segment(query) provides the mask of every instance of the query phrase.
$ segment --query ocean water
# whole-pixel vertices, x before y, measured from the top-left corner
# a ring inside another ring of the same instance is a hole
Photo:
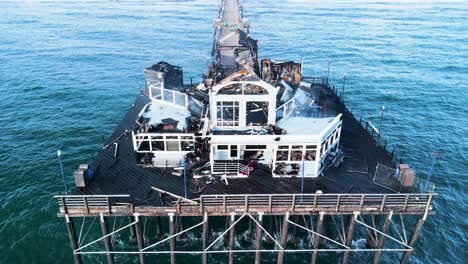
[[[81,163],[86,163],[103,143],[103,138],[109,136],[130,105],[143,83],[143,68],[162,60],[184,67],[185,80],[200,80],[210,53],[213,19],[217,13],[217,1],[200,0],[188,1],[104,1],[65,1],[61,2],[7,1],[0,2],[0,168],[0,263],[72,263],[72,258],[64,220],[56,217],[57,205],[52,196],[64,191],[55,151],[61,147],[68,184],[72,185],[71,172]],[[428,218],[412,258],[413,263],[467,263],[468,201],[467,191],[468,25],[468,5],[462,1],[453,2],[439,1],[356,1],[352,3],[320,0],[314,1],[284,1],[244,0],[245,13],[252,22],[251,34],[259,40],[260,56],[282,60],[304,58],[306,76],[324,76],[327,72],[328,59],[332,60],[330,79],[341,88],[343,74],[347,73],[345,100],[354,113],[374,121],[378,121],[381,105],[387,108],[381,132],[399,149],[421,177],[426,177],[433,151],[439,151],[433,180],[440,195],[435,202],[436,215]],[[396,263],[398,259],[384,253],[384,263]],[[308,263],[310,258],[300,256],[289,262]],[[128,257],[121,262],[137,262],[137,257]],[[363,259],[354,256],[352,263],[363,263]],[[93,258],[90,262],[101,262],[103,258]]]

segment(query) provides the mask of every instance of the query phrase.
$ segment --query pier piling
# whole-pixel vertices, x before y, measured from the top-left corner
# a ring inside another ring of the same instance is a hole
[[[141,228],[140,224],[139,215],[135,213],[134,218],[136,223],[135,224],[135,230],[138,248],[140,252],[139,254],[140,262],[141,264],[145,264],[146,263],[145,258],[145,254],[140,251],[144,248],[143,238],[141,232]]]
[[[108,228],[106,219],[101,212],[100,217],[100,221],[102,233],[104,239],[103,239],[105,247],[107,259],[107,261],[109,264],[113,264],[114,263],[114,259],[112,253],[109,253],[113,251],[112,250],[111,237],[106,235],[108,235]]]
[[[156,216],[155,223],[156,221],[156,239],[160,239],[161,238],[163,234],[162,233],[161,224],[161,220],[160,216]]]
[[[175,251],[176,246],[175,242],[175,237],[172,237],[170,240],[170,249],[171,253],[170,254],[171,264],[176,264],[176,260],[174,251]],[[169,228],[170,236],[176,235],[175,234],[175,224],[174,213],[169,213]]]
[[[426,219],[427,215],[427,213],[420,217],[420,218],[416,224],[411,238],[409,244],[409,246],[413,247],[415,244],[418,238],[419,234]],[[408,262],[413,251],[413,250],[409,251],[406,251],[403,256],[401,260],[401,264],[405,264],[408,263]]]
[[[65,218],[66,222],[72,249],[74,254],[73,253],[75,264],[81,264],[81,257],[79,254],[75,254],[75,250],[78,248],[78,244],[74,227],[72,219],[66,214],[65,213]]]
[[[353,216],[349,219],[348,229],[347,230],[346,237],[346,241],[345,245],[349,247],[351,246],[355,229],[357,217],[359,214],[360,213],[356,211]],[[342,264],[346,264],[348,261],[350,251],[344,251],[343,253]]]
[[[136,240],[136,234],[135,227],[136,226],[132,225],[130,227],[130,238],[132,242],[135,242]],[[133,221],[132,217],[130,216],[127,218],[129,219],[129,223],[132,223]]]
[[[289,215],[289,211],[288,213],[287,211],[283,218],[283,221],[281,231],[280,245],[284,248],[285,248],[287,239]],[[278,264],[282,264],[284,261],[284,256],[285,252],[284,251],[280,251],[278,255],[278,259],[277,262]]]
[[[229,246],[229,264],[233,264],[234,258],[234,252],[233,252],[235,240],[235,227],[233,226],[235,221],[235,215],[233,212],[230,217],[230,219],[229,226],[231,227],[230,231]]]
[[[318,235],[314,234],[313,237],[313,247],[314,251],[312,252],[312,256],[311,263],[314,264],[316,263],[317,256],[318,252],[316,250],[318,249],[320,242],[320,238]],[[318,218],[316,231],[318,234],[322,234],[324,225],[323,226],[324,221],[324,217],[325,213],[324,212],[320,212]]]
[[[382,235],[380,235],[380,239],[379,237],[376,247],[378,249],[379,249],[375,254],[373,263],[376,264],[378,264],[380,261],[382,250],[386,236]],[[387,234],[390,227],[392,221],[393,211],[390,211],[389,215],[388,213],[387,215],[383,226],[382,231],[384,234]]]
[[[263,223],[263,213],[260,212],[258,215],[258,223],[256,227],[256,247],[255,264],[260,264],[261,258],[261,251],[260,251],[262,247],[262,229],[261,227]]]
[[[205,211],[203,218],[204,221],[203,226],[202,241],[203,245],[203,250],[205,250],[208,244],[209,236],[209,227],[208,216],[206,212]],[[207,264],[208,262],[208,255],[206,251],[204,251],[202,257],[202,262],[203,264]]]

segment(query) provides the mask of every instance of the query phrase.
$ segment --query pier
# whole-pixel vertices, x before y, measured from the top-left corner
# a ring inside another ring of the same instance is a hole
[[[99,255],[110,264],[117,263],[122,255],[133,257],[143,264],[154,255],[166,255],[171,264],[177,263],[181,255],[192,255],[205,264],[215,255],[225,254],[227,263],[235,263],[238,256],[251,254],[259,264],[266,254],[280,264],[295,254],[309,254],[311,263],[318,263],[320,259],[334,254],[343,264],[362,253],[373,254],[372,263],[380,263],[383,254],[397,254],[402,264],[408,263],[427,217],[434,214],[434,185],[418,177],[395,146],[386,140],[378,127],[347,109],[343,99],[344,94],[329,83],[328,77],[307,77],[302,74],[302,63],[278,62],[268,59],[258,60],[257,42],[249,34],[250,22],[243,18],[242,8],[237,0],[223,0],[215,24],[213,50],[213,61],[209,64],[202,83],[185,85],[182,69],[162,61],[145,70],[145,88],[132,103],[126,115],[92,161],[80,165],[74,173],[76,186],[69,195],[56,195],[59,216],[65,219],[75,263],[84,263],[84,256]],[[189,237],[196,237],[189,248],[181,246]],[[237,247],[243,235],[249,246]],[[365,244],[357,245],[364,237]]]
[[[265,180],[266,175],[257,175],[247,179],[232,180],[228,185],[217,183],[218,187],[211,189],[209,185],[198,195],[192,192],[188,199],[183,198],[183,183],[179,177],[172,177],[174,188],[166,188],[178,194],[168,195],[154,190],[142,197],[139,188],[131,188],[131,193],[122,193],[123,183],[119,185],[119,177],[126,177],[130,182],[134,181],[161,186],[161,178],[155,177],[154,182],[142,182],[148,175],[132,172],[114,175],[114,183],[101,183],[98,178],[85,188],[79,188],[71,195],[55,195],[59,208],[58,216],[65,218],[70,238],[70,243],[76,263],[82,263],[81,256],[100,254],[107,256],[107,263],[114,263],[114,256],[123,254],[139,256],[140,263],[144,263],[147,256],[154,254],[166,254],[171,256],[171,263],[176,263],[176,257],[181,254],[202,255],[202,263],[208,263],[211,254],[226,254],[231,264],[238,254],[255,254],[255,262],[260,264],[262,253],[276,253],[280,264],[292,253],[311,253],[311,263],[315,263],[320,255],[332,252],[340,255],[344,264],[355,252],[370,252],[374,254],[373,263],[379,263],[383,253],[397,252],[401,254],[401,263],[407,263],[427,217],[434,214],[433,201],[437,194],[433,192],[417,192],[421,186],[416,186],[406,193],[396,193],[373,183],[374,166],[379,163],[394,164],[402,159],[385,143],[370,140],[374,137],[361,118],[357,119],[342,103],[332,87],[320,79],[321,84],[331,91],[338,107],[342,107],[345,114],[344,130],[349,130],[348,135],[358,135],[369,143],[365,150],[369,172],[350,172],[347,159],[340,168],[330,168],[323,177],[305,180],[305,193],[300,193],[300,179],[281,179],[267,178],[271,185],[280,185],[283,192],[267,193],[269,184]],[[236,226],[243,221],[250,221],[255,249],[233,249],[234,239],[238,236]],[[111,238],[120,232],[129,232],[138,246],[136,250],[117,251],[112,248]],[[176,248],[176,241],[188,232],[198,232],[201,238],[198,250],[185,251]],[[100,238],[85,244],[76,236],[89,228],[93,218],[99,219],[102,234]],[[294,236],[295,230],[300,230],[309,234],[310,248],[288,248],[286,239]],[[156,223],[156,243],[148,244],[142,237],[142,220]],[[214,217],[218,222],[220,217],[226,218],[226,225],[220,236],[214,238],[210,223]],[[351,248],[355,233],[369,233],[367,248]],[[103,164],[107,159],[115,160],[112,149],[104,149],[96,158],[93,164]],[[323,233],[325,229],[340,230],[339,241]],[[229,246],[221,250],[212,248],[215,243],[220,243],[229,236]],[[399,228],[403,239],[389,235],[392,225]],[[124,120],[112,137],[117,137],[128,123]],[[180,228],[180,222],[197,221],[193,226]],[[111,221],[126,224],[120,228],[109,228]],[[157,245],[170,244],[170,250],[157,250]],[[194,190],[198,180],[190,179],[189,188]],[[99,190],[110,185],[114,191],[103,190],[108,194],[100,194]],[[345,135],[342,143],[345,148],[349,142],[355,144],[360,141],[348,141]],[[275,220],[281,228],[272,232],[272,224]],[[121,144],[120,155],[126,156],[125,144]],[[221,187],[233,193],[214,193]],[[256,189],[256,180],[262,179],[264,184]],[[263,247],[267,241],[274,244],[273,248]],[[239,181],[249,188],[235,187]],[[336,246],[325,248],[323,241]],[[385,241],[392,241],[392,247],[386,247]],[[119,166],[130,166],[121,159]],[[327,190],[332,192],[316,193],[317,190]],[[170,232],[162,234],[163,229]],[[115,141],[111,136],[109,142]]]

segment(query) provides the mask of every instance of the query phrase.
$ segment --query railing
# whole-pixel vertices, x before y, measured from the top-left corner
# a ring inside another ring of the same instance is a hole
[[[112,210],[112,206],[118,205],[111,199],[122,198],[127,198],[131,195],[55,195],[54,198],[57,198],[61,213],[67,214],[69,211],[78,212],[89,214],[98,211],[102,211],[104,210],[111,214]]]
[[[287,117],[293,114],[296,107],[296,97],[294,97],[289,100],[276,109],[276,121]]]
[[[328,84],[328,78],[324,77],[303,77],[302,80],[306,82],[311,84],[312,86],[315,85],[324,85]]]
[[[325,87],[329,88],[342,104],[345,112],[349,113],[355,121],[357,121],[361,126],[375,141],[377,146],[381,147],[389,156],[394,162],[398,163],[402,163],[402,153],[398,153],[396,153],[396,149],[394,147],[391,151],[389,147],[388,141],[381,136],[378,131],[374,126],[370,127],[369,124],[372,124],[368,121],[366,122],[361,115],[359,119],[357,119],[352,110],[347,108],[342,99],[338,93],[338,89],[336,89],[334,85],[332,86],[327,83],[326,82]],[[399,154],[399,158],[396,157]],[[304,78],[307,79],[309,78]]]
[[[230,175],[235,174],[239,176],[240,177],[245,177],[249,176],[250,172],[249,167],[238,162],[214,162],[213,167],[213,174],[228,174],[226,175],[232,174]]]
[[[383,148],[384,149],[386,149],[387,145],[387,141],[381,137],[380,131],[369,121],[367,121],[366,124],[365,128],[368,134],[373,138],[377,145]]]
[[[174,90],[170,90],[164,89],[162,85],[160,84],[153,84],[149,86],[149,95],[151,99],[170,103],[183,107],[188,108],[188,103],[189,105],[187,94],[179,92]]]
[[[89,215],[96,215],[100,213],[126,215],[136,213],[144,215],[165,215],[169,212],[175,212],[185,215],[201,215],[205,212],[215,215],[224,215],[234,212],[262,212],[270,214],[281,214],[287,212],[301,214],[307,214],[317,212],[324,212],[330,214],[345,214],[358,211],[364,214],[379,214],[392,211],[396,213],[409,214],[422,214],[432,211],[434,193],[414,194],[409,194],[260,194],[202,195],[196,199],[197,203],[188,203],[181,200],[172,206],[148,205],[140,206],[109,200],[113,199],[130,197],[126,195],[71,195],[67,196],[59,195],[54,197],[58,199],[61,214]]]
[[[337,213],[352,212],[356,211],[372,213],[379,213],[391,211],[402,213],[421,213],[432,210],[432,197],[437,194],[430,193],[426,194],[269,194],[247,195],[202,195],[200,198],[200,212],[225,213],[239,211],[258,211],[270,213],[279,213],[287,211],[292,212],[306,213],[322,211],[330,213]]]

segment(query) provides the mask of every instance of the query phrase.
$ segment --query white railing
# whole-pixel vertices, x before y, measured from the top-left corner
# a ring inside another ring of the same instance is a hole
[[[238,162],[214,162],[213,167],[213,174],[225,174],[230,175],[235,174],[240,177],[245,177],[249,176],[250,172],[249,167]]]
[[[277,121],[279,120],[287,117],[294,113],[294,111],[296,107],[296,97],[298,96],[295,96],[276,109],[276,113]]]
[[[149,86],[149,97],[154,100],[161,101],[174,104],[175,105],[183,107],[188,108],[189,103],[187,94],[179,92],[174,90],[170,90],[164,89],[162,83],[157,83]]]

